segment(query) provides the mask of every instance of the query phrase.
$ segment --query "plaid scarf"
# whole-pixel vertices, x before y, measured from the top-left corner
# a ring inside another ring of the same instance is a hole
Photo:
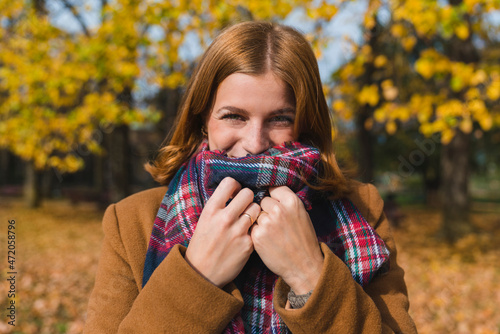
[[[350,200],[344,199],[330,201],[324,195],[310,189],[304,181],[314,182],[320,160],[320,152],[316,149],[293,141],[274,147],[259,155],[239,158],[230,158],[220,151],[209,151],[206,143],[202,144],[201,151],[182,166],[170,183],[167,191],[156,217],[146,257],[143,278],[143,286],[147,283],[152,273],[176,244],[188,245],[197,224],[198,219],[205,204],[222,179],[229,176],[237,180],[242,186],[253,189],[257,204],[267,193],[269,186],[288,186],[303,202],[311,218],[319,241],[327,244],[332,250],[350,269],[353,279],[362,286],[366,285],[389,258],[389,253],[384,243],[363,217]],[[243,296],[244,306],[226,328],[224,333],[289,333],[288,329],[273,307],[273,290],[278,277],[265,266],[255,251],[234,282]]]

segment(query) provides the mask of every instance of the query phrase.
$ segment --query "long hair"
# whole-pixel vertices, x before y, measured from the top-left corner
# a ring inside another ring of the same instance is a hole
[[[162,185],[167,185],[183,163],[187,161],[196,151],[203,139],[202,130],[213,105],[218,87],[226,77],[234,73],[243,73],[251,75],[259,75],[271,71],[288,85],[295,99],[296,111],[294,130],[300,142],[316,147],[321,151],[323,164],[316,189],[331,192],[337,196],[343,195],[348,189],[348,181],[340,169],[335,158],[333,147],[332,129],[333,125],[323,91],[316,59],[310,45],[302,34],[290,27],[269,22],[250,21],[237,24],[226,29],[216,37],[203,55],[190,79],[177,116],[173,133],[169,142],[161,147],[155,159],[144,166],[154,179]]]

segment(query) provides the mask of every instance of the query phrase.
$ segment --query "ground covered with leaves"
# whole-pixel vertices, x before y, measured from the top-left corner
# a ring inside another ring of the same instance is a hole
[[[103,212],[91,204],[79,204],[75,206],[65,201],[46,201],[42,208],[35,210],[25,210],[18,199],[0,198],[0,233],[2,277],[0,283],[0,333],[82,333],[85,318],[87,302],[93,285],[102,238],[101,220]],[[477,212],[473,214],[473,220],[478,229],[478,233],[463,238],[452,247],[434,238],[439,228],[440,216],[438,211],[415,207],[402,208],[406,217],[399,228],[394,231],[399,253],[399,262],[405,269],[411,305],[410,311],[420,333],[500,333],[500,247],[500,217],[498,213]],[[8,299],[6,230],[9,218],[16,221],[16,303],[16,327],[7,324],[6,310]]]

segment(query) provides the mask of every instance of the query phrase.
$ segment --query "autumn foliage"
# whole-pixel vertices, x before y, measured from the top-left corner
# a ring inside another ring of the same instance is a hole
[[[434,235],[439,227],[440,218],[438,212],[416,207],[403,209],[406,218],[394,233],[398,249],[398,260],[406,272],[405,276],[410,298],[410,312],[416,323],[420,334],[430,333],[484,334],[497,333],[500,329],[500,268],[498,264],[500,253],[497,246],[500,241],[500,221],[497,214],[473,214],[473,220],[482,233],[464,238],[452,247],[434,240]],[[0,216],[16,220],[18,235],[18,274],[17,288],[19,292],[16,301],[19,306],[17,315],[18,325],[14,328],[6,324],[5,318],[0,318],[0,333],[52,334],[57,333],[81,333],[85,322],[87,302],[93,286],[103,234],[101,224],[102,213],[89,204],[72,205],[66,201],[47,201],[41,209],[25,211],[20,200],[2,198],[0,202]],[[0,291],[6,291],[5,269],[1,270]],[[4,310],[7,300],[5,294],[0,294],[0,307]],[[1,233],[0,239],[4,246],[5,234]],[[5,229],[5,219],[0,228]]]
[[[387,133],[394,134],[398,128],[417,123],[420,132],[427,136],[440,134],[442,144],[448,144],[458,130],[468,134],[474,130],[487,131],[500,124],[500,63],[487,52],[497,45],[499,28],[488,15],[499,12],[500,2],[484,0],[450,1],[412,1],[395,0],[385,2],[372,0],[364,18],[365,40],[359,44],[353,43],[353,58],[334,75],[339,84],[332,88],[334,110],[346,119],[350,119],[362,106],[370,106],[374,112],[364,125],[369,130],[376,124],[383,125]],[[380,13],[384,9],[389,17],[381,20]]]
[[[33,162],[36,169],[53,168],[61,172],[74,172],[83,167],[83,160],[75,151],[80,150],[96,154],[102,152],[100,133],[121,125],[141,124],[159,121],[159,113],[150,106],[138,105],[143,102],[133,96],[147,85],[151,89],[172,88],[185,85],[193,60],[182,56],[182,47],[188,38],[204,48],[221,29],[231,23],[251,19],[283,19],[293,10],[307,5],[301,1],[139,1],[135,0],[99,1],[79,7],[68,1],[58,1],[69,10],[80,27],[80,32],[69,32],[53,23],[49,14],[42,6],[45,2],[40,0],[24,1],[0,0],[0,148],[6,148],[25,160]],[[315,6],[307,6],[307,15],[319,22],[329,21],[336,12],[336,7],[324,1],[318,1]],[[99,13],[100,20],[97,24],[88,25],[81,14],[88,10]],[[311,41],[317,44],[318,36],[311,33]],[[320,23],[315,30],[322,29]]]

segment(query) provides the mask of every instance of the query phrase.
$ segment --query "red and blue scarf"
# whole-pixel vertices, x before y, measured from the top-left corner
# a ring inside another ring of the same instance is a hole
[[[230,158],[222,151],[209,151],[206,143],[202,144],[201,151],[182,166],[170,183],[155,220],[146,257],[143,278],[143,287],[147,283],[153,272],[166,256],[174,245],[181,244],[187,247],[196,227],[200,215],[205,204],[221,181],[229,175],[245,187],[252,189],[255,195],[254,201],[258,203],[268,192],[270,186],[288,186],[303,202],[311,218],[319,241],[327,244],[332,250],[350,269],[353,279],[362,286],[366,286],[382,266],[388,262],[389,252],[382,240],[362,216],[349,199],[328,200],[327,196],[309,188],[306,181],[311,185],[317,176],[320,162],[320,152],[315,148],[295,142],[290,142],[271,148],[260,155],[237,158]],[[288,329],[273,307],[273,292],[278,276],[269,270],[255,252],[254,252],[245,266],[234,282],[243,296],[244,306],[226,328],[225,333],[289,333]]]

